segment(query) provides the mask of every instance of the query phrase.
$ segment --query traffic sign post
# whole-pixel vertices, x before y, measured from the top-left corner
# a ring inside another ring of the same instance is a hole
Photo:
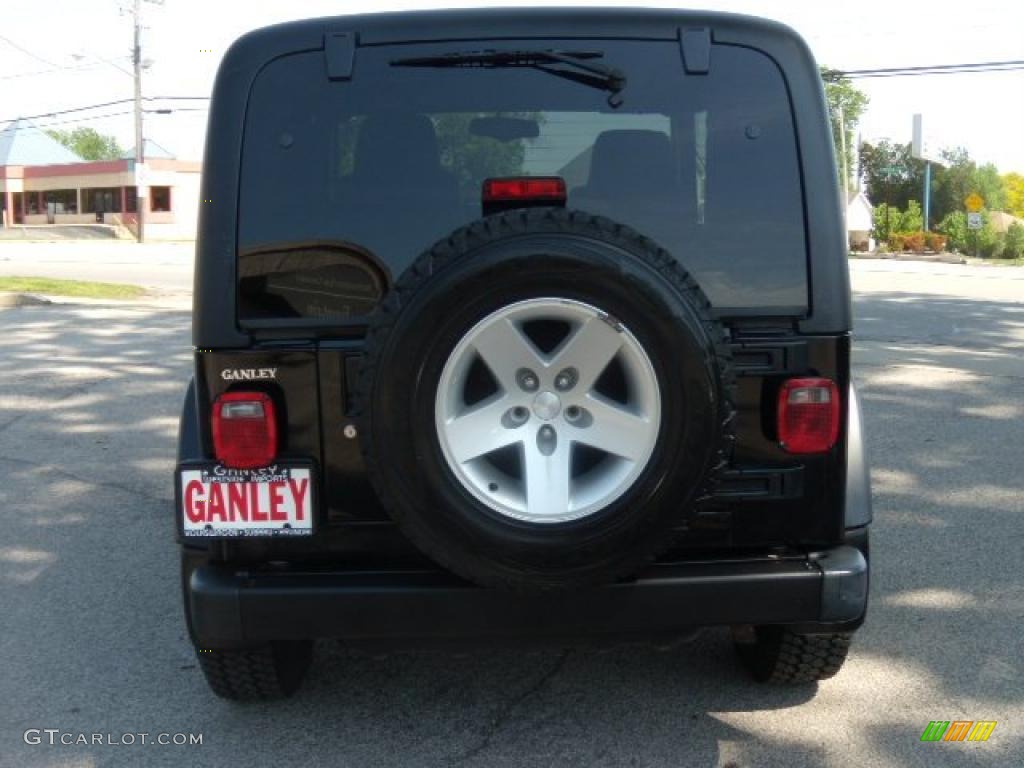
[[[968,231],[973,233],[974,249],[974,257],[978,258],[978,236],[977,231],[983,229],[983,217],[982,212],[984,205],[984,199],[977,192],[973,192],[965,198],[964,203],[967,213],[967,227]]]
[[[932,176],[931,165],[935,163],[945,167],[947,162],[940,152],[935,149],[935,144],[925,132],[922,113],[913,114],[912,126],[911,156],[924,161],[923,216],[923,228],[926,232],[930,230],[929,226],[931,203],[931,180]]]

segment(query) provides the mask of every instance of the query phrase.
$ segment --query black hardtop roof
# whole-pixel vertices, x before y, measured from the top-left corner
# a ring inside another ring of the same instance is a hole
[[[534,37],[675,38],[679,27],[707,26],[712,28],[757,30],[764,34],[801,40],[794,30],[779,22],[754,16],[701,10],[612,7],[539,7],[517,8],[488,8],[402,11],[322,17],[287,22],[258,29],[244,36],[239,42],[281,33],[289,34],[316,31],[323,32],[325,27],[355,32],[360,35],[359,44],[366,45],[407,42],[485,38],[489,39]]]
[[[246,347],[252,337],[238,326],[235,295],[238,202],[244,119],[252,83],[265,65],[280,57],[305,52],[323,52],[333,80],[335,63],[358,76],[358,49],[370,46],[422,42],[532,39],[617,39],[680,40],[684,59],[686,35],[697,32],[711,44],[754,48],[771,58],[782,72],[792,102],[803,173],[808,244],[812,269],[810,315],[799,323],[802,331],[823,333],[849,330],[851,321],[846,244],[831,134],[819,71],[808,46],[794,30],[778,22],[751,16],[695,10],[572,7],[568,8],[499,8],[394,12],[328,17],[289,22],[255,30],[235,41],[222,60],[214,86],[208,122],[201,197],[214,203],[201,207],[197,243],[192,342],[198,347]],[[714,53],[710,53],[710,68],[714,70]]]

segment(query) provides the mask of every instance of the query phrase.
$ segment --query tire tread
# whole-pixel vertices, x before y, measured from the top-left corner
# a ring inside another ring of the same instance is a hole
[[[729,463],[735,440],[735,397],[736,383],[728,330],[712,317],[710,302],[694,279],[667,250],[629,227],[607,218],[575,210],[541,208],[537,209],[516,209],[480,219],[457,230],[435,244],[403,272],[378,308],[367,334],[366,348],[353,401],[355,419],[365,422],[370,410],[370,401],[387,340],[403,309],[427,280],[473,251],[499,240],[527,234],[571,234],[592,237],[597,232],[604,241],[623,248],[641,258],[688,301],[712,347],[719,386],[720,439],[703,480],[693,497],[696,502],[712,493]],[[393,513],[398,506],[392,487],[380,480],[379,462],[383,459],[375,448],[372,430],[364,423],[360,431],[363,459],[373,487],[384,507]],[[624,564],[611,578],[628,576],[652,561],[672,544],[673,537],[666,535],[662,546]],[[404,530],[407,537],[437,563],[446,565],[446,555],[429,540],[411,530]],[[514,579],[498,585],[513,590],[522,590],[524,586]],[[532,588],[551,586],[579,586],[567,583],[545,585],[537,581]],[[587,552],[579,551],[578,556],[585,560]]]

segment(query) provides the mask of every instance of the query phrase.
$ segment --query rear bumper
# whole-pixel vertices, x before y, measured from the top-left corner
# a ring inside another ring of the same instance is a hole
[[[186,572],[185,591],[193,640],[199,647],[230,648],[283,639],[333,637],[353,642],[424,642],[469,639],[513,639],[613,636],[663,637],[686,632],[697,626],[740,624],[798,624],[827,631],[829,625],[842,625],[845,630],[862,619],[867,603],[868,563],[860,549],[846,544],[801,558],[740,560],[652,565],[633,581],[581,591],[531,594],[516,594],[477,587],[438,572],[263,573],[205,564]]]

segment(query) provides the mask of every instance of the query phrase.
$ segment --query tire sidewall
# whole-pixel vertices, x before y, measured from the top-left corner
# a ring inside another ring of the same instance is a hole
[[[435,275],[404,306],[388,336],[377,367],[380,375],[373,392],[371,427],[378,457],[378,478],[389,485],[394,517],[435,557],[457,571],[496,570],[516,579],[526,571],[534,581],[555,570],[563,581],[571,572],[584,581],[591,570],[612,569],[637,551],[646,551],[645,538],[665,535],[663,519],[670,516],[682,521],[717,457],[721,426],[720,391],[712,344],[694,308],[656,269],[619,245],[574,234],[540,233],[508,238],[468,251]],[[661,424],[655,448],[644,470],[625,493],[603,509],[577,520],[551,524],[528,523],[501,514],[477,500],[456,477],[442,454],[434,420],[438,381],[450,354],[469,329],[491,313],[521,300],[544,297],[577,300],[591,305],[622,322],[638,340],[654,367],[661,396]]]

